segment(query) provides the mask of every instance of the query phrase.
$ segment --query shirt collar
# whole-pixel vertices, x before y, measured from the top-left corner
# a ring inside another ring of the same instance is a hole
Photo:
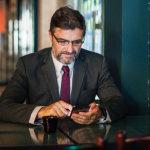
[[[63,70],[62,69],[63,66],[68,66],[70,70],[70,78],[72,75],[73,70],[74,66],[74,62],[76,61],[74,61],[67,65],[68,64],[64,64],[58,61],[53,55],[53,52],[52,55],[52,59],[54,63],[56,74],[56,75],[58,78]]]

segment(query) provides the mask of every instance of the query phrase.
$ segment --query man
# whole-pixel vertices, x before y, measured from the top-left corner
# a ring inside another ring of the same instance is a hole
[[[80,124],[90,124],[99,120],[101,122],[112,121],[120,118],[124,116],[126,112],[126,103],[113,81],[113,79],[108,72],[104,57],[98,54],[81,49],[86,30],[84,17],[77,11],[67,7],[62,7],[55,12],[51,20],[49,34],[50,39],[52,43],[52,48],[47,48],[35,53],[19,58],[17,64],[17,68],[6,89],[3,93],[0,99],[0,120],[24,123],[26,124],[30,123],[33,124],[35,123],[44,116],[56,116],[62,119],[70,115],[73,106],[85,106],[90,105],[90,109],[89,112],[81,112],[78,114],[73,114],[71,117],[74,121]],[[95,102],[94,103],[96,93],[100,97],[101,103],[98,107]],[[23,104],[26,98],[27,105]]]

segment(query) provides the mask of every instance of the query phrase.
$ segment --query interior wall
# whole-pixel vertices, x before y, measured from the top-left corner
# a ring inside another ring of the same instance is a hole
[[[148,6],[149,0],[113,0],[111,3],[110,0],[105,0],[105,56],[108,63],[108,68],[111,74],[114,78],[116,84],[121,91],[123,96],[127,102],[128,110],[127,115],[146,115],[150,113],[150,83],[149,85],[150,77],[150,70],[149,46],[149,42],[148,44],[149,36],[149,19],[150,15],[148,10]]]
[[[105,17],[105,24],[104,22],[105,28],[104,26],[105,32],[105,47],[104,53],[106,60],[106,61],[108,64],[108,70],[109,70],[111,75],[113,76],[116,85],[121,91],[121,76],[122,52],[122,0],[115,0],[111,1],[109,0],[105,0],[105,5],[104,3],[105,9],[104,7],[105,13],[104,11]]]
[[[52,46],[51,45],[51,43],[49,38],[48,31],[50,27],[50,21],[53,14],[56,10],[62,6],[68,5],[67,4],[67,0],[38,0],[38,51],[44,48]]]
[[[149,62],[149,42],[148,44],[149,36],[148,38],[149,30],[149,17],[148,4],[149,0],[123,0],[122,23],[122,71],[121,84],[122,94],[126,100],[128,105],[128,114],[131,115],[146,115],[150,113],[149,87],[149,69],[150,71]]]

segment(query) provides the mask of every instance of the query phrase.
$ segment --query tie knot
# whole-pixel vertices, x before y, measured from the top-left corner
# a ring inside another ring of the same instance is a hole
[[[69,67],[67,66],[63,66],[62,69],[65,73],[69,72]]]

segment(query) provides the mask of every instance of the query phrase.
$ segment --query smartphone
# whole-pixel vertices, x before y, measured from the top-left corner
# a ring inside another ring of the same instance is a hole
[[[70,116],[74,113],[78,114],[80,112],[89,112],[90,106],[73,106],[73,108]]]

